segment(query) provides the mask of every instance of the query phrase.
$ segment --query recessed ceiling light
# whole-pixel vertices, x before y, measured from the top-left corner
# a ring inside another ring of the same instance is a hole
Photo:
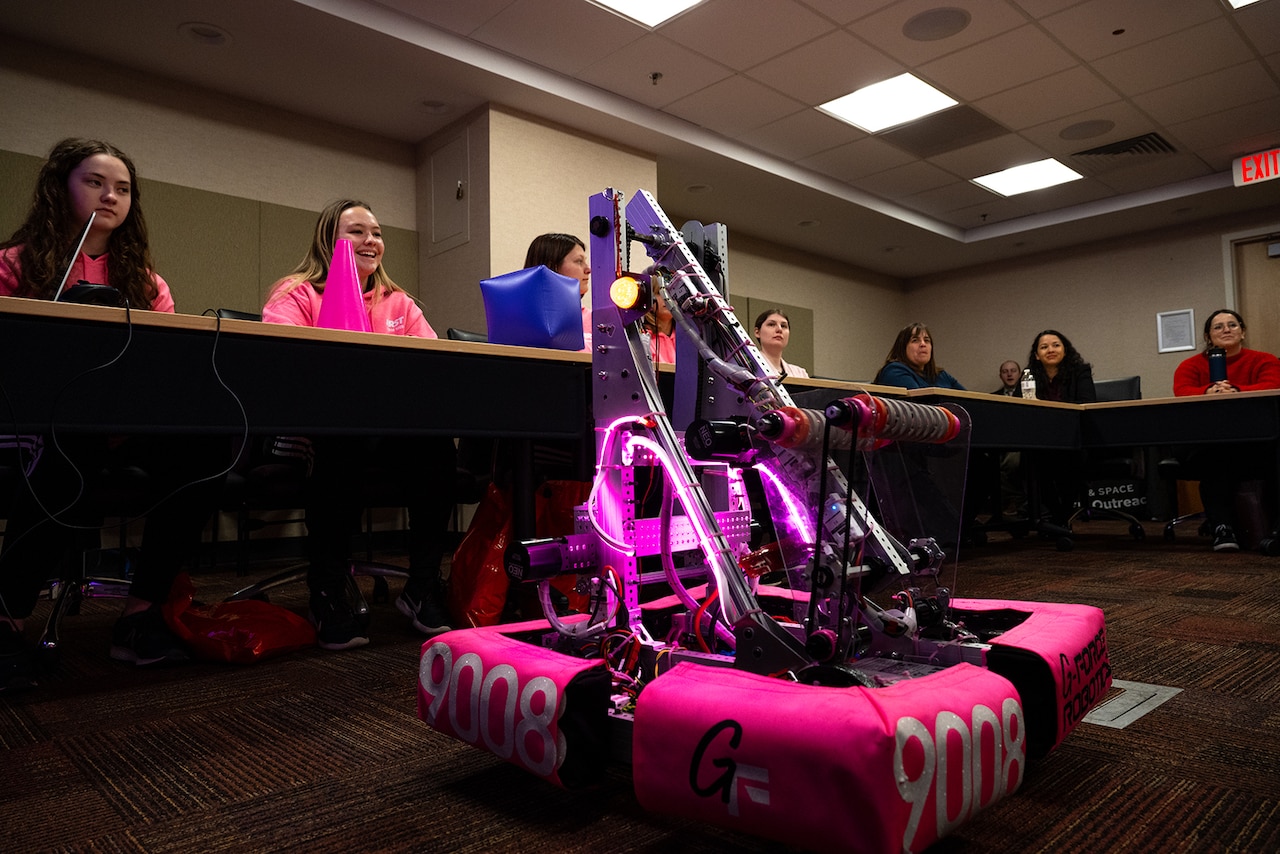
[[[189,40],[207,46],[220,46],[228,43],[232,40],[230,33],[217,25],[205,22],[186,22],[179,25],[178,32]]]
[[[587,1],[649,28],[655,28],[693,7],[700,4],[704,0],[589,0]]]
[[[438,115],[444,114],[450,112],[452,108],[447,102],[434,99],[424,99],[421,103],[427,112]]]
[[[813,228],[820,225],[820,220],[812,219],[797,221],[797,226],[801,228]]]
[[[1006,197],[1041,189],[1080,179],[1082,175],[1054,159],[1046,159],[1011,168],[972,179],[974,183]]]
[[[819,106],[818,109],[870,133],[905,123],[956,105],[957,101],[907,72],[896,77],[868,86]]]
[[[1232,9],[1239,9],[1253,4],[1261,0],[1225,0]]]
[[[709,184],[696,183],[695,184],[691,184],[686,187],[686,192],[693,194],[700,194],[709,192],[713,189]]]

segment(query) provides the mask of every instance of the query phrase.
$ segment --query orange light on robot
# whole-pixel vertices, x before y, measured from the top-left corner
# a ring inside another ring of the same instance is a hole
[[[613,303],[620,309],[627,310],[635,308],[641,300],[642,294],[642,287],[637,280],[629,276],[622,276],[614,281],[610,288],[610,296]]]

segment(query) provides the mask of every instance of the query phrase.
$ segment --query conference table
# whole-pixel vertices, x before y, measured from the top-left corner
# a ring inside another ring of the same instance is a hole
[[[797,405],[821,409],[829,400],[863,390],[929,404],[959,406],[967,412],[971,421],[970,445],[973,449],[991,451],[1081,451],[1105,449],[1135,449],[1154,465],[1157,448],[1164,452],[1180,446],[1231,443],[1270,443],[1273,448],[1270,477],[1280,483],[1280,390],[1255,391],[1226,395],[1162,398],[1077,404],[1025,400],[986,393],[933,388],[906,390],[823,380],[787,381]],[[1037,514],[1038,497],[1033,489],[1030,497],[1032,514]],[[1027,455],[1023,463],[1034,465],[1035,455]]]
[[[117,434],[333,435],[499,437],[515,441],[515,530],[520,537],[533,532],[532,443],[545,440],[568,442],[591,453],[589,356],[581,353],[276,325],[259,322],[0,297],[0,434],[98,433]]]
[[[316,434],[496,436],[536,439],[578,439],[584,435],[589,409],[589,362],[587,354],[278,325],[205,316],[170,314],[2,297],[0,307],[0,432],[47,432],[51,426],[70,431],[117,433],[239,433],[246,428],[255,434],[303,433]]]
[[[126,433],[436,435],[572,441],[593,448],[589,355],[583,353],[284,326],[201,315],[180,315],[0,297],[0,433],[46,433],[50,430]],[[1086,404],[1064,404],[934,388],[909,390],[834,380],[792,378],[783,383],[798,405],[820,409],[832,399],[861,391],[965,408],[972,421],[971,446],[980,449],[1067,450],[1280,439],[1280,391]]]

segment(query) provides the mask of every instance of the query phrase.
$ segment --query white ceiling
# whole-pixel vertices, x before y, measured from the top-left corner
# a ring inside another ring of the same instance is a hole
[[[710,0],[651,32],[582,0],[47,0],[0,4],[0,32],[398,140],[416,143],[486,102],[500,103],[658,155],[658,199],[673,217],[725,222],[731,234],[747,234],[903,278],[1241,211],[1279,209],[1280,180],[1238,190],[1230,185],[1234,157],[1280,145],[1280,0],[1231,12],[1222,0]],[[907,70],[961,101],[959,106],[913,125],[871,136],[814,110],[816,104]],[[1087,176],[1080,181],[1006,200],[970,183],[971,177],[1044,157],[1056,157]],[[201,46],[178,32],[180,23],[214,23],[231,35],[224,46]],[[949,36],[920,41],[903,33],[928,27],[937,11],[968,25]],[[1083,156],[1080,152],[1153,134],[1172,151],[1129,146],[1121,153]]]

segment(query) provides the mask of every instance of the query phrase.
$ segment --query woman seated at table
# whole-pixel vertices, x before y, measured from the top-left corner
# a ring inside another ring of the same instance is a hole
[[[932,337],[927,327],[922,323],[917,322],[908,325],[899,332],[881,368],[874,379],[875,384],[905,387],[909,389],[934,387],[964,390],[963,386],[951,375],[937,366],[934,357]]]
[[[1034,337],[1026,363],[1035,381],[1037,399],[1070,403],[1094,403],[1097,398],[1092,369],[1067,337],[1056,330],[1046,329]],[[1031,462],[1043,514],[1054,524],[1065,527],[1083,493],[1082,456],[1078,451],[1026,452],[1024,459]]]
[[[0,561],[0,670],[5,659],[29,658],[30,650],[23,633],[25,619],[31,615],[41,586],[61,570],[60,562],[79,558],[66,553],[81,544],[69,531],[95,527],[104,508],[86,508],[84,474],[104,470],[121,472],[137,468],[147,473],[154,506],[147,516],[138,563],[122,613],[112,630],[110,656],[139,666],[187,659],[187,650],[168,627],[160,611],[183,564],[198,548],[202,531],[213,512],[229,461],[226,440],[216,436],[110,436],[69,432],[52,442],[39,437],[15,437],[45,451],[23,462],[29,470],[29,489],[22,489],[8,515]],[[65,274],[68,285],[84,280],[116,290],[132,309],[172,313],[176,310],[168,285],[153,270],[135,165],[124,152],[104,141],[72,138],[56,143],[40,171],[26,221],[0,248],[0,295],[52,300]],[[79,254],[68,258],[91,214],[95,216]],[[85,367],[91,367],[97,357],[87,356]]]
[[[1280,359],[1269,353],[1244,348],[1246,326],[1240,314],[1230,309],[1221,309],[1211,314],[1205,322],[1203,333],[1205,350],[1181,362],[1174,374],[1174,392],[1176,396],[1236,394],[1240,392],[1280,388]],[[1234,498],[1241,484],[1261,479],[1261,473],[1274,471],[1274,446],[1255,443],[1200,444],[1179,455],[1189,476],[1200,481],[1200,495],[1213,537],[1212,548],[1216,551],[1238,550],[1237,523],[1233,510]],[[1210,348],[1221,348],[1225,355],[1225,380],[1211,380],[1209,352]]]
[[[881,515],[897,535],[909,537],[927,534],[949,549],[958,541],[963,497],[959,485],[964,483],[967,458],[953,454],[946,447],[894,442],[882,452],[885,458],[900,461],[902,479],[891,480],[877,496]],[[910,389],[936,387],[963,390],[963,386],[948,373],[936,365],[931,334],[923,323],[914,322],[899,331],[881,369],[874,379],[875,384],[897,386]],[[890,477],[889,467],[881,466],[882,476]]]
[[[768,367],[774,376],[786,376],[806,379],[809,375],[806,369],[789,363],[783,359],[782,354],[789,342],[790,333],[789,318],[780,308],[770,308],[759,314],[755,321],[754,330],[758,345]]]
[[[1038,334],[1033,341],[1027,363],[1036,384],[1036,399],[1073,403],[1089,403],[1097,400],[1091,365],[1087,363],[1065,335],[1053,329],[1047,329]]]
[[[559,233],[545,233],[534,238],[527,249],[524,268],[545,266],[555,272],[578,280],[580,300],[586,297],[590,286],[590,266],[583,241],[574,235]],[[591,351],[592,331],[590,311],[583,305],[581,309],[584,340],[583,352]]]
[[[450,629],[440,569],[447,546],[447,524],[453,510],[457,460],[453,441],[446,437],[318,437],[311,438],[314,456],[308,487],[306,514],[311,617],[316,626],[319,646],[336,651],[368,644],[367,617],[360,617],[346,592],[351,535],[357,530],[362,508],[353,498],[358,492],[360,473],[375,458],[400,478],[409,496],[409,576],[395,605],[419,632],[431,635]],[[302,326],[316,326],[337,239],[351,240],[365,308],[374,332],[428,338],[437,337],[414,299],[390,279],[382,264],[385,248],[380,226],[368,203],[347,199],[329,204],[318,216],[311,246],[297,267],[274,285],[263,309],[263,321]],[[335,378],[356,385],[360,377]]]
[[[643,319],[644,330],[649,334],[651,358],[654,364],[662,363],[675,364],[676,348],[674,336],[674,317],[660,294],[655,294],[652,306]]]

